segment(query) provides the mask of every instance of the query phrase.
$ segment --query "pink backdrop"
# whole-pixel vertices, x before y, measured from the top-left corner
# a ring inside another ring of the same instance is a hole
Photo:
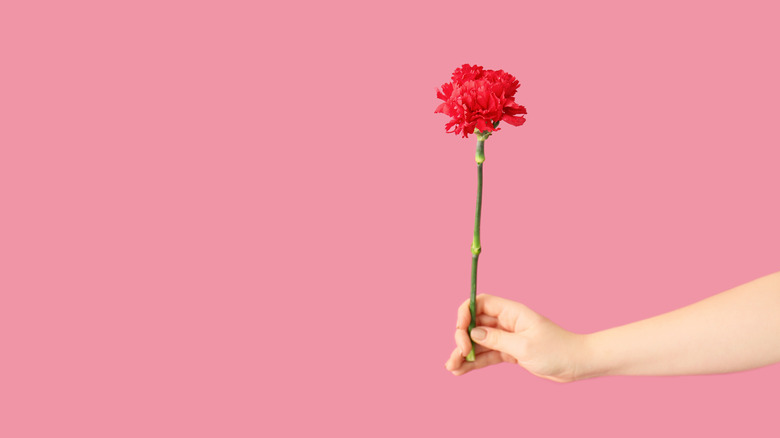
[[[475,188],[474,139],[444,133],[445,116],[435,113],[435,90],[463,62],[508,71],[522,82],[516,100],[529,109],[525,126],[506,127],[487,141],[479,290],[521,301],[572,331],[591,332],[662,313],[780,269],[780,205],[778,201],[778,11],[772,2],[514,2],[309,2],[272,5],[249,1],[3,2],[0,6],[0,357],[0,437],[28,437],[491,436],[768,436],[776,426],[779,366],[728,375],[662,378],[606,378],[560,385],[505,364],[454,378],[443,366],[453,346],[456,306],[468,296]]]

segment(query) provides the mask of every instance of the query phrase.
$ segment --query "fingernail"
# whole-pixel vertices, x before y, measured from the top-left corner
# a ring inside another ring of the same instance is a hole
[[[486,339],[487,331],[481,328],[473,328],[471,332],[471,338],[478,341]]]

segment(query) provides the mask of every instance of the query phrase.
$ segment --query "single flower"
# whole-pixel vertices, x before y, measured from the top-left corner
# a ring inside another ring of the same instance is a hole
[[[520,84],[515,77],[501,70],[486,70],[482,67],[464,64],[453,72],[450,82],[444,84],[437,90],[437,97],[444,101],[435,109],[434,113],[442,113],[452,118],[445,126],[446,132],[460,134],[466,139],[470,133],[475,133],[475,129],[483,133],[500,130],[497,122],[503,121],[514,126],[521,126],[525,121],[526,109],[515,102],[514,96]]]
[[[437,97],[445,101],[435,109],[434,113],[442,113],[452,118],[445,126],[446,132],[453,132],[467,138],[469,133],[477,134],[477,144],[475,158],[477,165],[477,198],[474,231],[471,249],[472,256],[471,289],[469,304],[471,319],[468,329],[469,336],[476,325],[476,303],[478,260],[482,250],[480,234],[484,153],[484,143],[493,132],[499,130],[498,125],[502,120],[513,126],[521,126],[525,121],[526,109],[515,102],[514,96],[520,84],[515,77],[501,70],[486,70],[482,67],[464,64],[452,73],[451,81],[442,85],[441,90],[437,89]],[[472,348],[466,357],[466,361],[476,361],[475,345],[472,339]]]

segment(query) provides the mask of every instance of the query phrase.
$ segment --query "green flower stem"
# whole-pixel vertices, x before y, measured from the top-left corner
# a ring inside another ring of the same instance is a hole
[[[484,143],[491,132],[487,132],[484,134],[478,132],[478,139],[475,160],[477,164],[478,180],[475,220],[473,240],[471,248],[472,258],[471,280],[470,309],[471,318],[468,331],[470,337],[472,329],[476,327],[476,309],[477,277],[478,261],[481,250],[480,231],[483,177],[483,163],[485,159],[484,152]],[[471,339],[472,348],[466,358],[467,361],[475,361],[475,355],[474,351],[476,344]]]

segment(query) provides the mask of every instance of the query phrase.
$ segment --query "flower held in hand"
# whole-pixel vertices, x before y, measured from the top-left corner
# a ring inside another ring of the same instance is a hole
[[[521,126],[525,121],[526,109],[515,102],[514,96],[520,84],[515,77],[501,70],[486,70],[482,67],[465,64],[454,71],[451,82],[443,84],[441,90],[437,90],[437,97],[445,101],[436,108],[435,113],[442,113],[452,118],[445,126],[445,130],[467,138],[469,133],[476,133],[478,138],[475,158],[478,172],[478,182],[474,234],[471,248],[472,258],[470,308],[471,320],[469,326],[469,336],[476,323],[477,266],[481,249],[480,231],[484,152],[484,142],[493,132],[499,130],[498,125],[502,120],[513,126]],[[473,340],[472,348],[468,354],[466,361],[475,361]]]

